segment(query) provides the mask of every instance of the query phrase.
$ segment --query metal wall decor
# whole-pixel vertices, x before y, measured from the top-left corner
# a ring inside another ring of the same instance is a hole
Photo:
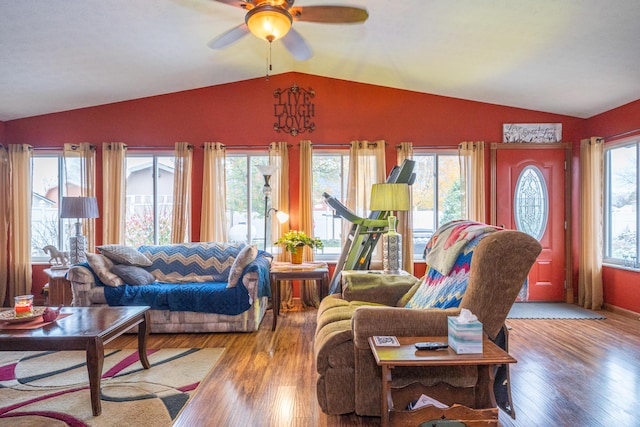
[[[306,132],[314,132],[316,123],[311,120],[315,115],[315,105],[311,102],[315,96],[315,92],[310,88],[307,90],[299,87],[294,83],[290,88],[282,89],[276,89],[273,96],[278,100],[274,105],[274,114],[276,121],[274,124],[274,130],[287,133],[293,136]]]

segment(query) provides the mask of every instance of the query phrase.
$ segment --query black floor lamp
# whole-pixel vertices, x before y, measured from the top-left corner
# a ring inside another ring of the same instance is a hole
[[[264,196],[264,243],[263,250],[266,251],[267,245],[268,217],[269,213],[269,201],[271,193],[270,181],[271,177],[277,170],[277,166],[273,165],[257,165],[258,169],[263,176],[265,181],[262,191]]]

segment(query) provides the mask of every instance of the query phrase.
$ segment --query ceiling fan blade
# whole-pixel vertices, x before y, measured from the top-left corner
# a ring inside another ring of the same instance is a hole
[[[229,30],[212,39],[212,40],[207,43],[207,46],[213,49],[221,49],[226,47],[234,43],[240,39],[244,36],[250,32],[246,24],[242,24]]]
[[[289,11],[295,21],[301,21],[321,23],[358,23],[366,21],[369,15],[366,9],[346,6],[307,6],[305,7],[292,7]]]
[[[252,1],[232,0],[212,0],[214,1],[226,4],[247,10],[253,9],[254,5]]]
[[[313,53],[312,51],[302,36],[292,27],[287,34],[281,39],[286,48],[287,48],[294,58],[301,61],[306,60],[312,57]]]

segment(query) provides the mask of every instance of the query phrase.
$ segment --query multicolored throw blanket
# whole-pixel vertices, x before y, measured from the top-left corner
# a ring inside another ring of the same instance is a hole
[[[502,228],[467,220],[458,220],[447,223],[439,228],[428,243],[425,249],[425,261],[428,266],[436,270],[443,275],[448,275],[461,252],[469,242],[482,235],[496,231],[502,230]]]

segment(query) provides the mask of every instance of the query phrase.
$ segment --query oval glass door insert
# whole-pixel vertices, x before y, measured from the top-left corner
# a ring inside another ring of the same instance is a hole
[[[521,171],[516,184],[514,198],[514,216],[517,230],[524,232],[539,240],[544,236],[548,218],[548,195],[547,186],[541,171],[535,166],[531,165],[526,167]]]

